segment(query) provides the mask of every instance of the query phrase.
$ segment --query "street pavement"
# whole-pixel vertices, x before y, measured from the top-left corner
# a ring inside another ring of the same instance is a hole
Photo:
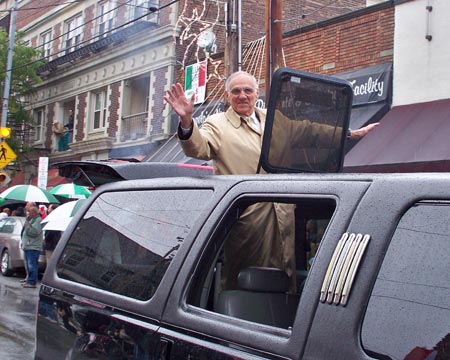
[[[28,360],[34,358],[35,340],[35,321],[39,288],[23,288],[19,282],[24,276],[19,274],[12,277],[5,277],[0,275],[0,353],[0,359],[5,360]]]

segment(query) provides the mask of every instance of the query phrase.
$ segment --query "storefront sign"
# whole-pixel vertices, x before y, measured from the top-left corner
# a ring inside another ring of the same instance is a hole
[[[339,74],[335,74],[334,76],[347,80],[352,84],[354,96],[353,97],[353,106],[387,101],[390,93],[392,63],[385,63],[378,65],[369,67]]]

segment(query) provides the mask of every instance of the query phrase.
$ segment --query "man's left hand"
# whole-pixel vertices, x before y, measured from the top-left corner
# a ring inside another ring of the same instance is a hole
[[[380,124],[378,123],[373,123],[359,129],[350,131],[350,139],[357,139],[361,138],[370,132],[376,127]]]

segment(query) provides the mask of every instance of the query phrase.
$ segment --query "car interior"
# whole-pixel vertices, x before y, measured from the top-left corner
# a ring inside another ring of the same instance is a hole
[[[199,262],[198,269],[192,283],[188,298],[188,304],[239,319],[276,327],[288,329],[293,325],[297,308],[308,273],[314,261],[314,257],[320,245],[320,241],[335,210],[336,206],[335,200],[331,198],[301,198],[284,202],[295,204],[295,234],[296,290],[292,290],[291,281],[286,272],[280,269],[271,267],[251,266],[241,270],[238,276],[238,289],[223,289],[222,274],[224,263],[223,247],[228,235],[242,213],[249,205],[270,199],[241,199],[231,208],[214,233],[210,245]],[[207,272],[200,270],[208,268]],[[278,203],[283,199],[276,199]]]

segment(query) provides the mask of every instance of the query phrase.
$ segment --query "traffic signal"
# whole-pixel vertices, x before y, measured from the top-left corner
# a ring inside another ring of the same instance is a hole
[[[11,180],[10,176],[5,172],[4,171],[0,171],[0,186],[6,186]]]
[[[7,127],[0,127],[0,138],[10,138],[11,136],[11,128]]]

